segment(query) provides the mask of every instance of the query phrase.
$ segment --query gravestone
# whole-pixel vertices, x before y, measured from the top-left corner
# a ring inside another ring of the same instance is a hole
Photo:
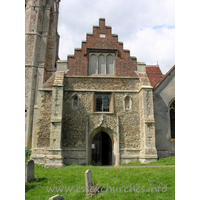
[[[26,172],[25,177],[25,181],[29,183],[34,180],[35,180],[34,173],[34,161],[33,160],[28,160],[30,161],[27,161],[26,166],[26,170],[25,174]]]
[[[92,174],[91,170],[87,170],[85,173],[85,179],[86,193],[89,193],[90,189],[93,185],[92,180]]]
[[[56,195],[54,196],[49,198],[49,200],[64,200],[64,197],[60,195]]]

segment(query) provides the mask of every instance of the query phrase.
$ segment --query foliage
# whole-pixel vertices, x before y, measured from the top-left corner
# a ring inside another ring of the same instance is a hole
[[[27,147],[25,147],[25,161],[29,160],[31,155],[31,149]]]
[[[27,147],[25,149],[25,157],[28,158],[30,157],[31,153],[31,149]]]

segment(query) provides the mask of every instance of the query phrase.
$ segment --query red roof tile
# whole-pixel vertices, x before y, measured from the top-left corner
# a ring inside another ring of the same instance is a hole
[[[151,86],[154,87],[164,78],[164,76],[161,71],[159,67],[159,65],[146,65],[146,72],[148,77],[150,81]]]

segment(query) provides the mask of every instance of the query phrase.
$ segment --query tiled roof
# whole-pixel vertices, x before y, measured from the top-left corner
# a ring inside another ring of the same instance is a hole
[[[159,65],[146,65],[146,72],[148,77],[150,81],[151,86],[154,88],[164,77],[164,76],[161,71],[159,67]]]
[[[167,76],[175,67],[175,64],[164,76],[162,73],[160,69],[159,65],[146,65],[146,72],[148,77],[150,81],[151,86],[154,88],[158,86]]]

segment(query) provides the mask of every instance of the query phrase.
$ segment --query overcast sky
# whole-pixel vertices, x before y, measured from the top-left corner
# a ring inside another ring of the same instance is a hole
[[[61,60],[67,60],[67,55],[74,54],[74,48],[81,48],[81,42],[86,39],[86,33],[92,33],[93,29],[93,25],[99,25],[99,18],[106,18],[106,26],[112,26],[112,34],[118,34],[118,40],[124,44],[124,49],[130,49],[130,56],[136,56],[138,62],[144,62],[147,64],[156,64],[158,63],[164,75],[175,63],[175,0],[72,0],[61,0],[59,12],[59,17],[58,32],[60,35],[59,56]]]

